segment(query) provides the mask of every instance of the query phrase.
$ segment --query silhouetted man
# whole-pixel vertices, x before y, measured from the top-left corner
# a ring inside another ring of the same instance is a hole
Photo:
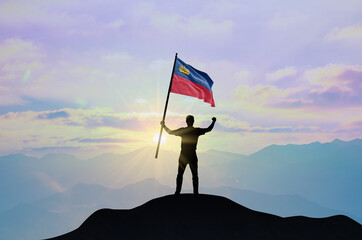
[[[171,130],[166,126],[164,122],[161,121],[161,125],[163,126],[167,133],[173,135],[182,137],[181,148],[181,154],[180,152],[178,171],[176,182],[176,190],[175,195],[179,195],[181,191],[183,176],[187,164],[189,164],[192,173],[193,187],[194,194],[198,194],[198,188],[199,184],[198,177],[198,159],[196,153],[197,144],[199,136],[211,131],[217,119],[213,116],[211,125],[207,128],[193,128],[194,121],[194,117],[192,115],[188,115],[186,118],[187,127],[176,129],[178,130]]]

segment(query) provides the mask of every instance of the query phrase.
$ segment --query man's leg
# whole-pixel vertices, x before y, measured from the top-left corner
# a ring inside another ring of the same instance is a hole
[[[198,188],[199,188],[198,168],[198,161],[196,153],[195,153],[190,160],[190,163],[189,163],[192,174],[193,186],[193,190],[194,194],[199,194]]]
[[[181,191],[183,179],[183,175],[186,167],[187,166],[187,162],[184,160],[186,160],[182,153],[181,153],[179,158],[178,175],[177,173],[176,184],[176,190],[175,195],[179,195]]]

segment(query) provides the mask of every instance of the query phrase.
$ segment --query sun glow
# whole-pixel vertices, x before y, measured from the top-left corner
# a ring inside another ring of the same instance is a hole
[[[161,137],[160,145],[162,145],[166,142],[167,138],[167,136],[164,132]],[[153,140],[157,145],[159,137],[159,133],[156,133],[153,138]]]

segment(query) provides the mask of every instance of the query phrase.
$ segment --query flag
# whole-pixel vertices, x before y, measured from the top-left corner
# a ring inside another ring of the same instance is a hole
[[[205,102],[211,104],[211,107],[215,107],[212,90],[213,81],[211,79],[207,74],[194,68],[190,65],[184,63],[181,59],[177,58],[174,72],[172,81],[171,92],[183,95],[194,97],[201,99]]]

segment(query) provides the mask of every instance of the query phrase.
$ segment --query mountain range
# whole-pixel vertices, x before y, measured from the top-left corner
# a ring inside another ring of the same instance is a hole
[[[0,157],[0,232],[0,239],[18,239],[1,237],[2,233],[10,236],[12,230],[17,234],[16,224],[11,225],[15,220],[8,220],[21,218],[26,221],[26,213],[30,209],[46,219],[54,219],[58,226],[63,221],[63,229],[56,229],[58,233],[73,229],[82,222],[87,215],[102,207],[127,208],[134,207],[153,198],[172,193],[177,172],[177,164],[178,154],[162,150],[159,159],[154,159],[154,148],[144,148],[124,155],[112,154],[103,154],[89,160],[82,160],[70,155],[60,154],[50,154],[40,158],[36,158],[23,155],[9,155]],[[254,154],[248,156],[212,150],[207,152],[199,153],[199,165],[200,183],[203,192],[226,196],[250,208],[283,216],[302,215],[317,217],[345,214],[360,222],[362,218],[362,194],[359,184],[362,180],[362,140],[358,139],[346,142],[337,139],[332,142],[323,144],[318,142],[302,145],[271,145]],[[186,170],[184,188],[191,188],[191,174]],[[48,237],[50,235],[39,230],[38,236]],[[38,221],[28,219],[29,226]],[[22,227],[26,233],[27,226],[25,222]],[[83,197],[92,201],[81,201]],[[36,231],[34,226],[28,231]],[[40,220],[38,225],[43,226]],[[51,224],[51,220],[45,222]]]

